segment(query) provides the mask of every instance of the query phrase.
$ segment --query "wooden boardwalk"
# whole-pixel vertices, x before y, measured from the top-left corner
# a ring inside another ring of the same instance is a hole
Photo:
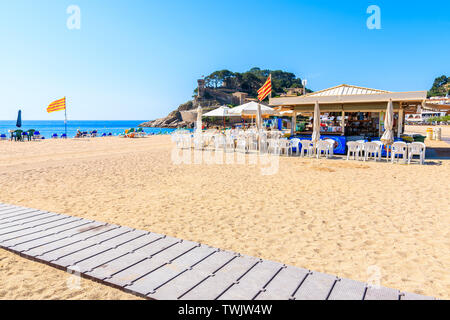
[[[300,300],[342,300],[346,299],[359,300],[386,300],[435,299],[383,287],[377,288],[370,287],[364,283],[256,258],[218,249],[208,246],[163,235],[75,217],[0,203],[0,247],[34,260],[65,270],[79,272],[81,276],[97,281],[149,299],[171,299],[210,300],[214,299],[273,300],[283,299]]]

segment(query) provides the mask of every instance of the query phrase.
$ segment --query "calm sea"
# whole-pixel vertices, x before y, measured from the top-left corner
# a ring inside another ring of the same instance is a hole
[[[136,128],[140,124],[146,121],[143,120],[129,120],[125,121],[68,121],[67,126],[68,138],[74,137],[78,129],[81,131],[90,131],[97,130],[100,137],[103,133],[117,135],[124,133],[125,129]],[[28,121],[24,120],[20,129],[25,131],[30,129],[34,129],[40,132],[43,137],[50,138],[55,132],[59,137],[65,130],[64,121],[36,121],[38,120]],[[6,134],[9,138],[8,130],[16,130],[16,121],[0,121],[0,134]],[[162,134],[171,133],[174,129],[160,128],[143,128],[146,133]]]

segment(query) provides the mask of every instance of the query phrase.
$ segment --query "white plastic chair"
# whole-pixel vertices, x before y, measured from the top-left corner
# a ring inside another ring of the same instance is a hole
[[[319,140],[316,145],[316,153],[317,158],[319,158],[323,152],[327,159],[330,155],[330,143],[324,140]]]
[[[329,154],[332,156],[334,156],[334,149],[335,141],[332,139],[325,139],[324,141],[328,142],[329,144]]]
[[[279,142],[280,152],[286,154],[287,156],[292,155],[292,145],[290,141],[291,140],[284,139],[280,139]]]
[[[230,151],[234,151],[235,149],[235,144],[234,140],[231,135],[227,135],[226,138],[226,145],[225,147],[227,151],[230,150]]]
[[[258,149],[258,140],[256,136],[256,135],[251,134],[253,135],[249,135],[247,139],[248,139],[248,150],[251,151],[257,151]]]
[[[190,134],[185,134],[181,136],[182,142],[182,148],[186,149],[190,149],[192,145],[192,141],[191,136]]]
[[[297,149],[296,150],[296,155],[299,155],[300,153],[300,148],[301,140],[297,138],[294,138],[290,140],[291,142],[291,155],[293,152],[293,148]]]
[[[264,138],[260,138],[260,144],[259,148],[260,152],[264,153],[268,152],[268,141],[267,137],[262,137]]]
[[[179,135],[175,136],[177,137],[173,137],[175,144],[176,142],[176,147],[179,149],[183,148],[183,137]]]
[[[279,155],[281,150],[280,149],[279,140],[277,139],[269,139],[268,142],[268,153],[274,154],[275,155]]]
[[[300,142],[302,147],[300,153],[301,157],[304,157],[305,155],[309,157],[312,157],[314,152],[314,147],[311,140],[301,140]]]
[[[347,150],[348,148],[347,155],[347,159],[348,161],[351,156],[353,157],[353,160],[359,160],[360,158],[360,143],[359,143],[355,141],[351,141],[347,142]]]
[[[407,152],[408,148],[406,143],[398,141],[393,143],[391,151],[391,155],[392,163],[394,163],[397,155],[398,157],[398,161],[400,158],[400,154],[402,157],[404,162],[406,162],[407,156]]]
[[[203,134],[203,148],[206,150],[214,150],[215,148],[215,140],[217,136],[216,134],[208,133],[207,134]]]
[[[412,159],[414,155],[418,155],[419,156],[420,164],[423,165],[425,161],[425,157],[426,147],[424,143],[420,142],[414,142],[409,144],[408,145],[408,164],[410,164]]]
[[[218,135],[216,135],[214,139],[215,149],[217,151],[221,149],[225,149],[226,147],[226,140],[225,136],[224,136],[220,134]]]
[[[378,144],[374,142],[368,142],[364,143],[364,161],[366,161],[370,158],[373,158],[376,162],[378,158],[379,160],[379,156],[380,150]]]
[[[382,157],[381,159],[382,155],[383,143],[380,141],[372,141],[377,144],[379,148],[379,159],[381,162]],[[388,159],[388,156],[385,158]]]
[[[236,151],[246,153],[248,149],[247,143],[247,139],[243,138],[238,138],[236,146]]]
[[[358,140],[354,142],[358,143],[359,147],[359,156],[360,158],[364,158],[364,152],[365,142],[366,144],[365,140]]]
[[[194,135],[193,141],[194,147],[194,149],[199,150],[203,150],[204,139],[202,135]]]

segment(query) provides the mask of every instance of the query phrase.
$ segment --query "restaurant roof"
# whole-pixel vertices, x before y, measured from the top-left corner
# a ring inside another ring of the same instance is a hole
[[[305,97],[308,96],[326,96],[347,95],[370,94],[385,93],[390,93],[390,91],[368,88],[356,86],[352,85],[342,84],[337,86],[322,90],[305,95]]]
[[[361,111],[376,111],[386,109],[386,103],[391,100],[394,104],[394,109],[397,110],[401,107],[407,112],[415,112],[417,106],[424,104],[427,96],[427,91],[394,92],[343,84],[337,86],[300,96],[270,98],[269,105],[277,107],[277,111],[295,110],[301,112],[312,111],[315,103],[317,102],[321,105],[321,110],[327,110],[331,112],[338,111],[360,112]]]

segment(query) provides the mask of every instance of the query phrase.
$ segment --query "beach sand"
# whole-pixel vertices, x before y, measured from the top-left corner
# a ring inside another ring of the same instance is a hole
[[[277,172],[273,175],[262,175],[261,166],[246,164],[176,164],[171,160],[172,144],[166,135],[138,139],[104,138],[60,141],[52,140],[22,143],[0,142],[0,202],[24,206],[108,222],[164,234],[250,255],[361,281],[369,281],[377,269],[381,276],[381,285],[444,299],[450,299],[450,160],[429,160],[426,166],[320,159],[280,158]],[[71,274],[31,261],[0,249],[0,299],[124,299],[136,297],[88,280],[82,280],[81,289],[69,289],[66,284]]]

